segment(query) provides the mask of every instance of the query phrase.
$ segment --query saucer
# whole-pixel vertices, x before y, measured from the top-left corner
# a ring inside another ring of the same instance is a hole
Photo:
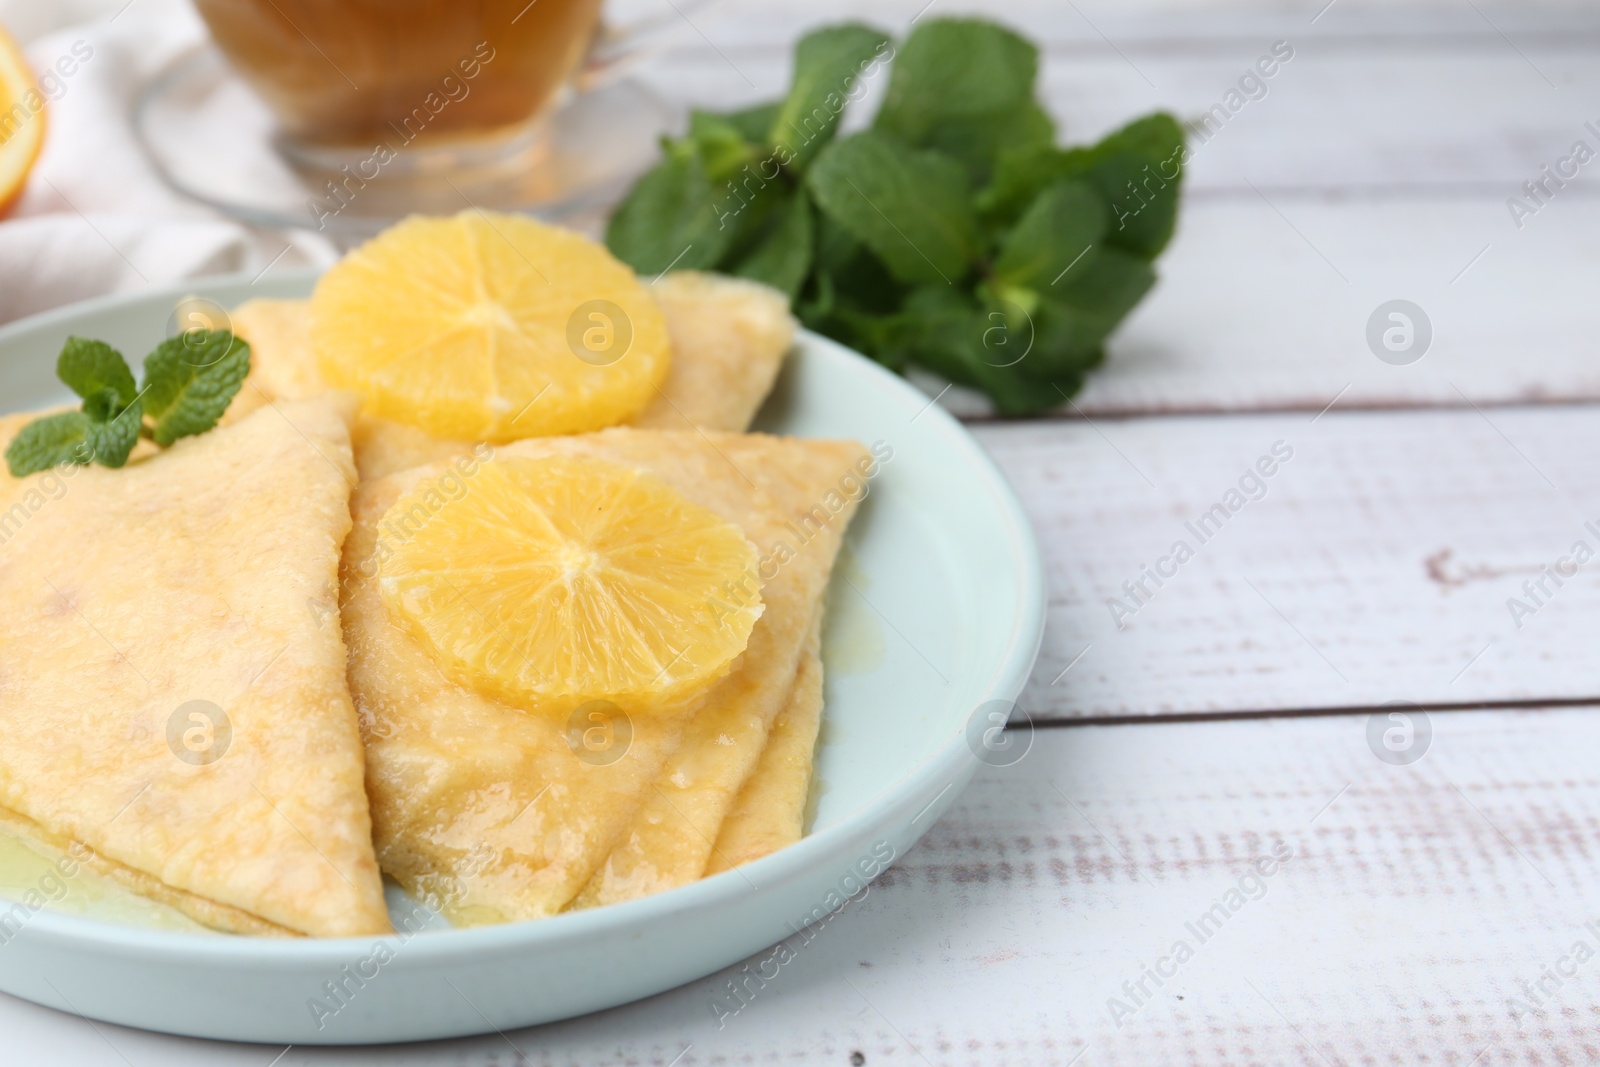
[[[447,170],[409,164],[405,137],[400,134],[358,158],[357,174],[293,166],[278,147],[273,115],[214,47],[208,45],[182,55],[145,86],[136,99],[133,115],[136,136],[166,182],[178,192],[253,226],[321,231],[342,248],[358,243],[410,213],[452,214],[466,208],[527,213],[580,229],[597,229],[604,212],[659,155],[659,138],[676,118],[673,107],[638,82],[623,78],[587,91],[571,91],[490,164],[467,162]]]

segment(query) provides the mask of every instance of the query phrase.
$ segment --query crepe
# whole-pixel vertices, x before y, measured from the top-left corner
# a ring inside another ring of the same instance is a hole
[[[95,467],[49,470],[20,480],[0,477],[0,808],[0,822],[54,847],[87,846],[97,868],[213,927],[240,932],[345,936],[383,933],[390,929],[371,840],[362,750],[346,678],[335,579],[354,474],[348,434],[349,408],[332,397],[273,407],[115,470]],[[7,437],[32,416],[6,419]]]
[[[582,758],[564,720],[495,701],[444,676],[429,651],[389,618],[378,592],[372,560],[381,537],[398,535],[381,521],[390,504],[408,487],[446,470],[443,464],[414,469],[361,485],[344,568],[344,620],[351,656],[350,678],[366,741],[375,841],[383,868],[458,924],[496,922],[549,916],[570,903],[616,846],[625,842],[642,808],[661,789],[693,797],[695,783],[661,776],[688,735],[697,739],[718,723],[710,739],[719,782],[736,777],[729,800],[759,756],[769,725],[786,702],[854,500],[840,487],[856,485],[871,459],[858,444],[752,435],[677,433],[620,428],[587,435],[526,440],[494,449],[495,458],[578,453],[650,470],[686,497],[739,525],[761,552],[763,613],[733,671],[706,695],[703,706],[631,716],[631,740],[623,757],[609,764]],[[456,460],[469,493],[471,461]],[[691,877],[704,869],[707,839]],[[709,817],[715,798],[696,806]]]
[[[811,631],[788,701],[771,728],[764,751],[723,820],[703,873],[707,876],[751,862],[801,839],[813,769],[813,758],[823,710],[823,669],[820,653],[821,612],[820,608],[813,620]]]
[[[792,824],[796,841],[804,814],[806,785],[810,785],[810,746],[805,749],[805,776],[797,787],[794,768],[768,785],[755,776],[773,723],[781,710],[794,709],[799,718],[821,718],[821,661],[803,678],[798,654],[820,643],[823,589],[815,589],[802,614],[787,618],[787,636],[798,653],[779,697],[774,691],[730,691],[715,693],[687,727],[683,743],[666,767],[622,838],[572,904],[574,908],[616,904],[701,879],[711,863],[724,870],[758,857],[746,850],[761,848],[749,838],[786,837]],[[842,485],[865,485],[871,461],[858,453],[862,466],[837,467],[807,486],[793,485],[780,507],[789,513],[789,536],[814,530],[828,561],[820,577],[826,586],[839,543],[859,498],[843,494]],[[753,805],[773,804],[733,827],[735,856],[714,851],[724,820],[748,782],[754,791]],[[814,710],[803,686],[814,685]],[[789,739],[783,749],[799,748],[798,739]],[[810,725],[810,740],[816,742],[816,725]],[[860,480],[845,480],[846,471]],[[784,760],[784,749],[773,760]]]
[[[636,425],[675,430],[744,430],[765,398],[794,335],[795,325],[781,294],[764,286],[713,274],[682,272],[661,277],[652,288],[666,315],[675,358],[661,395],[635,421]],[[769,698],[774,687],[797,695],[783,721],[793,721],[796,729],[780,731],[784,754],[761,762],[759,776],[780,775],[788,786],[760,788],[754,781],[734,841],[723,854],[743,862],[801,836],[811,751],[821,713],[820,660],[806,652],[816,695],[802,698],[795,679],[764,689],[762,699],[747,707],[738,701],[720,710],[724,718],[741,726],[737,746],[716,745],[729,731],[721,727],[695,736],[689,744],[720,757],[711,795],[688,822],[675,816],[664,825],[710,846],[729,798],[751,774],[770,713]],[[306,301],[257,301],[244,304],[234,312],[235,329],[254,344],[256,369],[245,391],[258,397],[300,395],[323,388],[311,349]],[[353,431],[357,465],[366,480],[468,454],[468,442],[436,439],[416,428],[391,421],[359,417]],[[654,879],[673,884],[699,876],[707,848],[698,846],[668,861],[654,856],[636,873],[659,869],[664,873],[637,880],[641,886]],[[636,739],[640,769],[678,743],[673,724],[662,739],[647,732]],[[641,861],[623,854],[611,866],[611,880],[625,866],[632,873]],[[669,785],[644,817],[652,819],[674,791]],[[595,885],[591,898],[616,893]],[[449,886],[426,891],[446,896]]]
[[[665,314],[673,349],[671,369],[656,398],[632,423],[640,427],[683,430],[745,430],[771,388],[797,328],[782,294],[764,285],[719,275],[685,271],[662,276],[650,289]],[[231,312],[233,329],[252,344],[252,371],[234,407],[241,414],[271,399],[307,397],[325,389],[310,342],[309,302],[301,300],[251,300]],[[375,478],[468,452],[471,442],[435,438],[418,428],[362,415],[353,431],[356,459],[362,478]]]
[[[631,424],[650,429],[744,431],[772,388],[784,356],[792,344],[797,327],[782,293],[762,284],[717,274],[686,271],[666,275],[650,288],[665,314],[673,351],[672,367],[659,395]]]

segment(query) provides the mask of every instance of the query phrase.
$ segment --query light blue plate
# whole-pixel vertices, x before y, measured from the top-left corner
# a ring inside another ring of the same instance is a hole
[[[743,959],[826,914],[907,849],[936,821],[984,759],[1004,759],[1009,740],[992,727],[1031,672],[1042,633],[1045,601],[1041,563],[1027,520],[1002,475],[960,425],[905,381],[825,338],[803,333],[757,428],[802,436],[852,438],[892,449],[854,523],[828,601],[826,712],[817,763],[819,786],[811,834],[797,844],[752,864],[654,897],[535,922],[421,933],[375,952],[376,939],[273,941],[153,929],[99,916],[40,912],[0,949],[0,989],[49,1006],[131,1026],[204,1037],[293,1044],[347,1044],[440,1038],[520,1027],[594,1011],[663,991]],[[299,274],[256,283],[234,277],[80,304],[0,327],[0,408],[31,410],[66,398],[53,373],[55,356],[68,333],[103,339],[130,354],[146,352],[165,335],[179,298],[198,294],[229,308],[248,298],[306,296],[315,276]],[[331,980],[351,991],[335,1016],[311,1009]]]

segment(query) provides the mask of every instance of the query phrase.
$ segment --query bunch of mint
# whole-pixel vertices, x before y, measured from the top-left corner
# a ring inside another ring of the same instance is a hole
[[[923,22],[895,51],[885,34],[857,23],[821,29],[798,42],[792,88],[782,101],[727,113],[694,111],[686,137],[663,140],[665,159],[641,178],[610,220],[605,240],[614,253],[643,274],[680,268],[717,270],[767,283],[787,292],[802,323],[899,370],[914,362],[988,394],[1003,414],[1030,414],[1065,402],[1103,358],[1103,342],[1155,282],[1151,264],[1173,233],[1184,154],[1183,130],[1169,114],[1152,114],[1088,147],[1056,147],[1052,121],[1033,95],[1039,56],[1031,42],[996,24],[972,18]],[[870,130],[836,139],[842,111],[893,60],[884,100]]]
[[[5,450],[11,476],[19,477],[62,464],[123,466],[141,435],[164,447],[181,437],[206,432],[221,418],[250,370],[250,346],[227,330],[192,330],[163,342],[144,359],[144,385],[136,390],[133,373],[121,353],[104,342],[69,336],[57,360],[57,377],[82,399],[81,409],[42,417],[24,427]]]

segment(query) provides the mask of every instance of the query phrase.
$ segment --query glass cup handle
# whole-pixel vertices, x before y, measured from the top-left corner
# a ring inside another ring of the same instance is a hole
[[[681,28],[690,26],[688,14],[709,6],[714,0],[665,0],[670,9],[658,14],[640,17],[627,24],[615,25],[603,21],[586,57],[575,78],[576,88],[582,92],[591,91],[616,81],[644,60],[660,51]]]

